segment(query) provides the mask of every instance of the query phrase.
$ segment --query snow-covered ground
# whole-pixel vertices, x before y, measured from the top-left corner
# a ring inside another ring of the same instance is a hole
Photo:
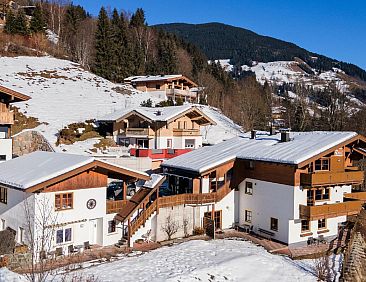
[[[57,140],[56,133],[69,123],[82,122],[88,119],[96,119],[119,109],[138,107],[141,102],[150,98],[154,103],[160,102],[162,98],[152,93],[140,92],[125,85],[113,83],[82,69],[79,65],[66,60],[62,60],[50,57],[0,57],[0,84],[32,97],[29,101],[16,104],[21,111],[27,115],[38,118],[40,122],[46,122],[35,129],[41,132],[53,146]],[[230,120],[220,114],[218,110],[206,108],[206,112],[219,124],[214,128],[208,129],[208,142],[213,143],[239,134],[241,129]],[[57,151],[66,150],[75,153],[84,153],[88,146],[92,146],[98,140],[91,140],[73,145],[55,148]]]
[[[299,266],[296,262],[287,258],[270,254],[263,249],[249,242],[242,241],[220,240],[213,241],[192,241],[169,247],[164,247],[139,256],[126,258],[113,262],[89,268],[82,271],[85,276],[93,275],[101,281],[117,282],[121,281],[235,281],[317,281],[310,270],[303,265]]]
[[[87,277],[92,275],[100,281],[107,282],[138,281],[150,281],[154,282],[163,281],[259,281],[317,281],[311,270],[311,263],[293,261],[285,257],[270,254],[262,248],[246,241],[226,240],[214,240],[212,241],[191,241],[169,247],[165,247],[137,256],[123,257],[116,261],[93,266],[88,263],[84,263],[84,269],[76,271],[83,276]],[[0,272],[0,281],[22,281],[23,277],[17,275],[3,268]],[[61,281],[64,275],[60,275],[56,281]]]

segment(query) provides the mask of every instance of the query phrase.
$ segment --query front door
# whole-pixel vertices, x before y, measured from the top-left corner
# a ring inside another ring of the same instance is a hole
[[[89,238],[90,244],[95,244],[102,245],[102,218],[98,218],[100,219],[93,219],[89,220]]]

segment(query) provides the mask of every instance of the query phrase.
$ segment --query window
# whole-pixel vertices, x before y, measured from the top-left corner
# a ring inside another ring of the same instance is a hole
[[[324,188],[315,190],[315,199],[316,201],[329,200],[330,198],[330,188],[328,187],[326,188]]]
[[[121,146],[128,147],[130,144],[130,140],[127,138],[121,138],[120,140],[119,138],[119,143]]]
[[[172,148],[172,139],[167,139],[167,148]]]
[[[56,231],[56,243],[59,244],[65,243],[67,242],[71,242],[72,238],[72,230],[71,228],[67,228],[65,229],[61,229]]]
[[[185,148],[194,148],[195,146],[195,139],[185,139]]]
[[[161,87],[160,84],[156,84],[156,88],[158,91]]]
[[[108,233],[112,233],[116,232],[116,223],[113,219],[112,221],[108,221]]]
[[[6,223],[5,219],[1,219],[1,230],[5,230],[6,228]]]
[[[315,171],[329,170],[329,160],[328,158],[324,158],[322,159],[316,160],[315,163]]]
[[[220,210],[214,212],[214,217],[215,229],[221,229],[222,224],[221,223],[221,219],[222,215],[221,217],[222,211]],[[205,212],[204,215],[205,219],[206,218],[212,219],[212,212]]]
[[[252,221],[252,211],[246,210],[245,211],[245,221],[251,223]]]
[[[56,194],[55,197],[55,209],[58,210],[63,210],[72,209],[73,207],[73,194],[71,193],[66,193],[62,194]]]
[[[251,182],[246,182],[245,187],[245,193],[249,195],[252,195],[253,193],[253,183]]]
[[[278,219],[276,218],[271,218],[270,225],[270,229],[274,231],[278,231]]]
[[[7,204],[7,188],[1,187],[0,188],[0,202],[6,204]]]
[[[148,141],[148,139],[137,139],[137,141],[138,147],[143,148],[149,148]]]
[[[318,222],[318,229],[325,229],[326,227],[326,219],[319,219]]]
[[[184,121],[183,124],[183,128],[185,129],[189,128],[187,126],[187,121]]]
[[[6,161],[6,155],[0,155],[0,161]]]
[[[301,220],[301,232],[311,231],[310,230],[310,224],[309,220]]]
[[[24,241],[24,228],[20,227],[19,228],[19,236],[18,241],[19,243],[23,243]]]

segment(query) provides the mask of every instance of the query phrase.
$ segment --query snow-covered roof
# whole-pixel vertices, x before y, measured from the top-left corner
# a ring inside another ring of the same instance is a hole
[[[136,82],[155,81],[164,81],[170,79],[175,79],[180,78],[183,76],[181,75],[149,75],[147,76],[134,76],[128,77],[123,80],[127,81]]]
[[[143,186],[143,187],[147,188],[151,188],[151,189],[155,187],[160,183],[158,182],[161,182],[164,178],[164,176],[162,175],[156,174],[152,174],[150,180],[146,181]]]
[[[72,171],[85,165],[87,165],[95,161],[96,158],[85,156],[69,154],[38,151],[1,163],[0,164],[0,184],[6,185],[21,189],[26,189],[52,179],[56,177]],[[134,170],[98,160],[97,162],[105,163],[117,168],[122,168],[125,170],[143,175],[148,176],[146,173],[134,171]]]
[[[265,133],[257,133],[256,139],[250,139],[250,134],[246,134],[236,137],[213,146],[202,148],[171,159],[164,162],[162,166],[182,169],[186,170],[195,171],[200,173],[236,158],[241,159],[263,161],[296,165],[354,137],[358,134],[354,132],[334,132],[315,131],[311,132],[290,132],[290,141],[286,142],[280,142],[281,138],[280,134],[272,135]]]
[[[167,121],[183,113],[188,110],[192,109],[194,107],[191,105],[184,105],[180,106],[160,107],[155,108],[151,107],[140,107],[133,109],[128,110],[124,109],[120,111],[115,112],[98,119],[100,121],[114,121],[124,117],[128,114],[135,112],[143,116],[152,121]]]
[[[39,151],[1,163],[0,164],[0,183],[3,184],[12,186],[21,189],[26,189],[33,186],[58,176],[90,163],[94,161],[94,158],[85,156],[60,153],[43,152]]]

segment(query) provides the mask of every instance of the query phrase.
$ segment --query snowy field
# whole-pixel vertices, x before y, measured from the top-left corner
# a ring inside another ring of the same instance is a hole
[[[108,263],[83,270],[85,276],[93,275],[101,281],[105,282],[134,281],[173,281],[267,281],[316,281],[310,270],[287,258],[270,254],[261,247],[258,247],[251,243],[244,241],[217,240],[213,241],[191,241],[170,247],[164,247],[139,256],[124,258],[118,261]]]
[[[40,125],[36,129],[41,132],[53,146],[57,140],[56,133],[69,123],[82,122],[88,119],[96,119],[118,110],[140,106],[141,102],[151,98],[155,104],[165,99],[154,93],[140,92],[125,85],[113,83],[82,69],[79,65],[66,60],[62,60],[50,57],[0,57],[0,84],[32,97],[29,101],[16,104],[24,114],[38,118],[40,122],[48,123]],[[208,142],[215,143],[237,135],[241,132],[239,127],[230,120],[222,116],[220,112],[214,109],[205,107],[205,112],[217,122],[218,126],[206,129]],[[86,146],[92,146],[96,141],[87,142],[66,148],[72,153],[84,153]],[[65,148],[55,148],[59,151]]]
[[[50,275],[47,281],[73,281],[72,278],[81,277],[85,278],[92,277],[101,282],[122,282],[126,281],[153,282],[161,282],[165,281],[174,282],[195,282],[200,281],[204,282],[245,281],[263,282],[267,281],[296,282],[317,281],[314,272],[314,260],[293,261],[287,257],[269,254],[266,250],[247,241],[235,240],[215,240],[209,241],[195,240],[168,247],[163,247],[143,254],[133,253],[127,256],[119,256],[114,262],[87,262],[82,264],[82,269],[65,274],[60,270],[58,276]],[[22,282],[27,281],[24,277],[12,272],[5,268],[0,268],[0,282]],[[336,282],[341,269],[340,256],[331,256],[330,265],[335,272]]]

